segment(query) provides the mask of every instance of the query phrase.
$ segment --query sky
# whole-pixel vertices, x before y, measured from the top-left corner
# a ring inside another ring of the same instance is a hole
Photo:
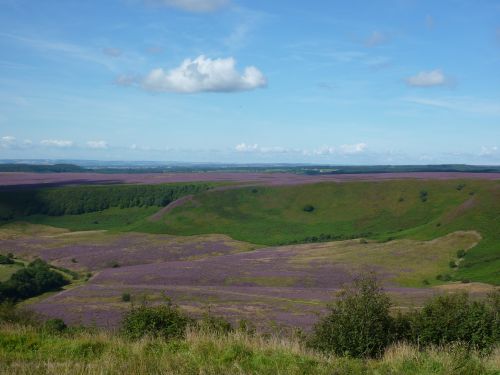
[[[370,1],[278,0],[43,0],[0,0],[0,159],[67,159],[258,163],[273,162],[341,164],[432,164],[443,163],[500,164],[500,2],[496,0],[374,0]]]

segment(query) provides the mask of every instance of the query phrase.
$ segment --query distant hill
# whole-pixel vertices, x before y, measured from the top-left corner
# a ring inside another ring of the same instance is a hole
[[[91,164],[75,161],[68,163],[41,164],[33,161],[27,163],[15,162],[0,163],[0,172],[23,172],[46,173],[78,173],[88,172],[108,174],[125,173],[133,174],[150,173],[215,172],[219,171],[248,173],[252,172],[269,173],[277,173],[275,172],[314,175],[347,174],[378,173],[438,172],[498,173],[500,173],[500,166],[482,166],[459,164],[425,165],[361,165],[357,166],[329,165],[278,164],[271,163],[267,164],[221,164],[199,163],[167,163],[163,165],[158,163],[145,163],[139,164],[132,162],[111,162],[107,164],[103,162]]]

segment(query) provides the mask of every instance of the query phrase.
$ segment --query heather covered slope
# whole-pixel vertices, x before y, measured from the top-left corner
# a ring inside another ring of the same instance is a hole
[[[180,235],[189,235],[205,233],[224,233],[235,239],[259,244],[272,245],[364,237],[385,240],[393,238],[409,238],[430,240],[460,230],[464,231],[475,230],[483,237],[478,245],[467,254],[458,271],[460,277],[496,284],[500,284],[500,183],[496,181],[457,180],[443,181],[418,180],[400,181],[332,183],[278,187],[258,187],[208,192],[197,195],[194,199],[174,209],[163,217],[163,223],[146,223],[137,226],[137,230],[163,232]]]

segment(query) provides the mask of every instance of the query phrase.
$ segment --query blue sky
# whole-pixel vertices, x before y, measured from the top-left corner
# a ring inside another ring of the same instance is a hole
[[[478,164],[500,164],[500,7],[499,1],[473,0],[420,1],[414,0],[359,1],[159,0],[54,1],[0,0],[0,158],[49,158],[225,162],[297,162],[347,164],[465,163]]]

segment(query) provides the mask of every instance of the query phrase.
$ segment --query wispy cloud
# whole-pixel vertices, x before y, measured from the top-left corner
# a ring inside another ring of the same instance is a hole
[[[222,8],[226,6],[230,3],[230,0],[146,0],[147,3],[152,3],[180,9],[185,11],[192,12],[212,12]]]
[[[1,36],[9,38],[12,40],[19,42],[31,48],[44,52],[50,52],[49,57],[53,58],[52,53],[54,52],[62,54],[71,58],[89,62],[92,62],[103,66],[110,70],[115,70],[114,65],[107,59],[95,50],[93,49],[70,43],[58,41],[47,40],[39,38],[27,36],[5,33],[0,33]]]
[[[434,29],[435,25],[435,21],[433,17],[431,15],[427,15],[425,18],[425,22],[426,28],[430,30]]]
[[[408,97],[401,99],[404,101],[416,104],[461,112],[468,112],[486,115],[500,115],[500,104],[499,102],[475,98],[469,97],[448,97],[433,99],[418,97]]]
[[[39,143],[43,146],[51,147],[64,148],[74,147],[74,142],[69,140],[48,139],[44,140],[43,140]]]
[[[102,51],[105,55],[112,57],[118,57],[122,55],[122,50],[118,48],[106,47],[108,48],[103,48]]]
[[[363,44],[367,47],[375,47],[388,42],[389,41],[389,37],[386,33],[379,31],[373,31],[372,33],[363,40]]]

